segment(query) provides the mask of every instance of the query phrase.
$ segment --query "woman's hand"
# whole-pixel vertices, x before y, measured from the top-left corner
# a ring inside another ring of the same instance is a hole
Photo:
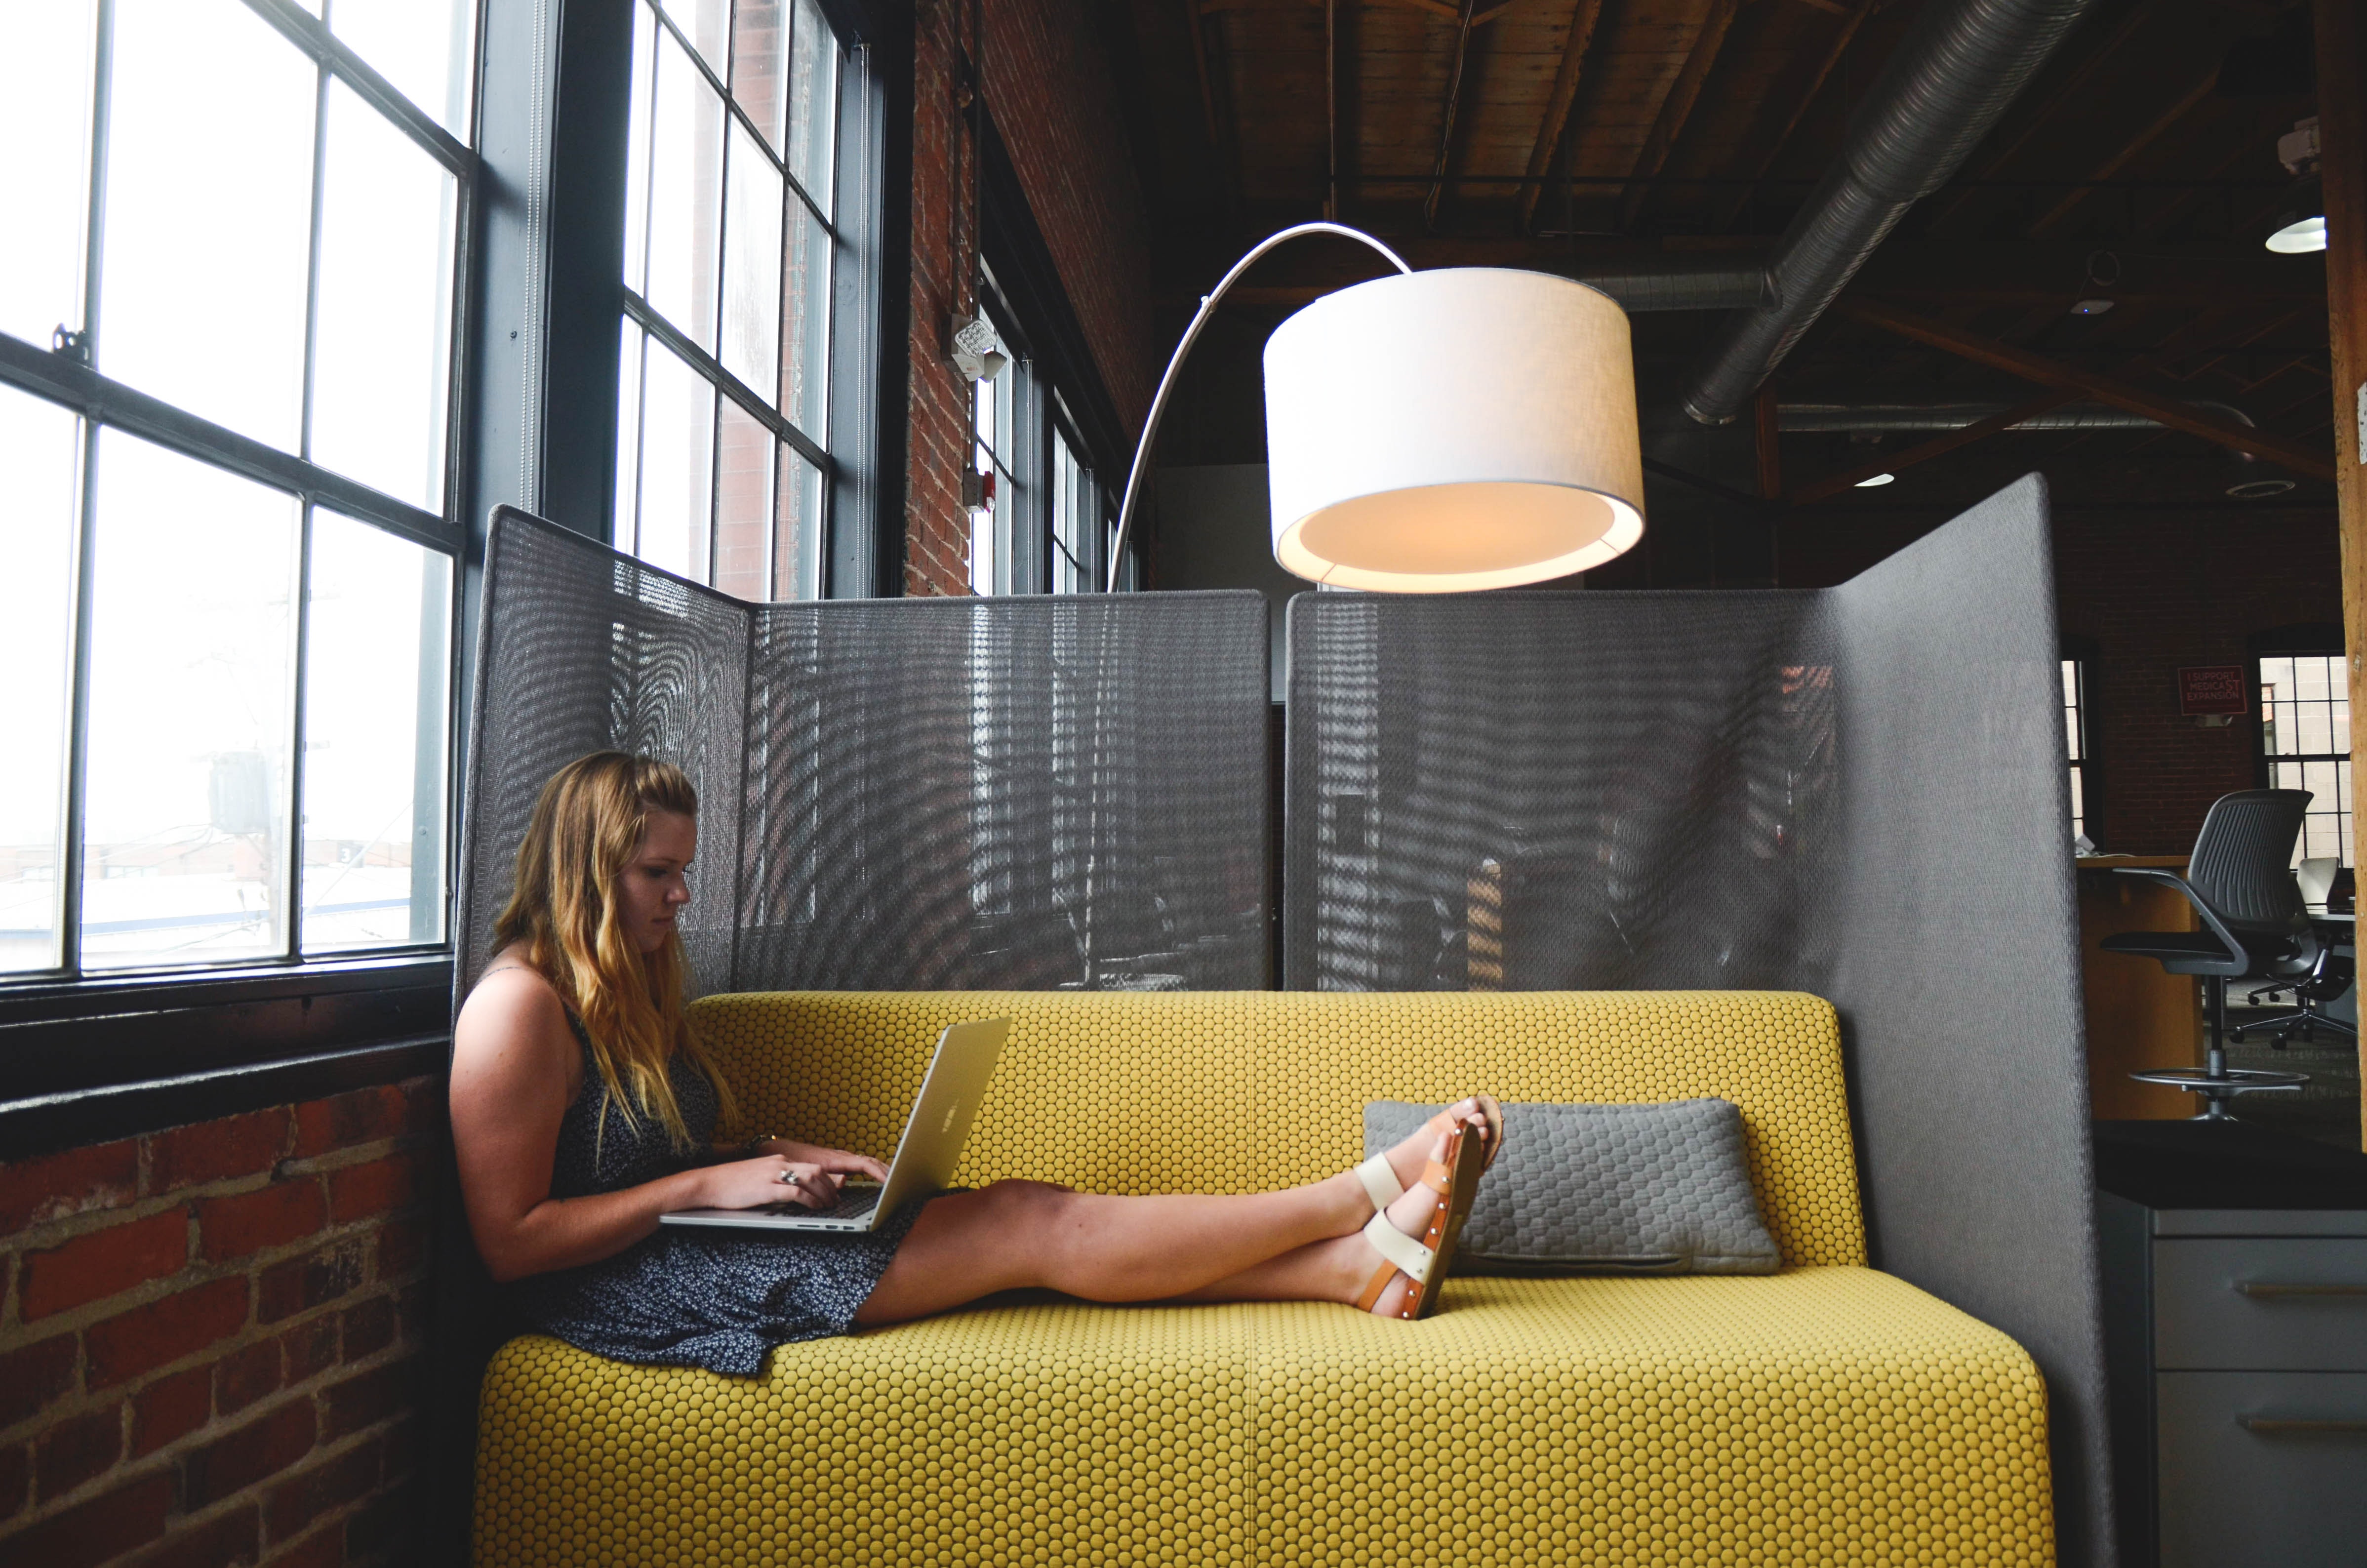
[[[826,1209],[836,1203],[843,1178],[815,1161],[792,1159],[778,1153],[766,1153],[703,1168],[704,1181],[700,1207],[739,1210],[790,1201],[810,1209]]]
[[[810,1165],[821,1173],[836,1177],[859,1176],[884,1183],[889,1174],[886,1165],[872,1157],[820,1146],[802,1144],[787,1139],[774,1139],[761,1145],[765,1153],[776,1154],[799,1165]]]

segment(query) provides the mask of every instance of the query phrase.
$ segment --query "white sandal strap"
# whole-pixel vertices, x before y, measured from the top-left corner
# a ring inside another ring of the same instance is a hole
[[[1434,1251],[1416,1238],[1405,1234],[1389,1222],[1386,1213],[1376,1213],[1364,1228],[1364,1236],[1383,1256],[1417,1283],[1424,1282],[1435,1256]]]
[[[1405,1192],[1386,1155],[1375,1155],[1356,1167],[1355,1173],[1371,1200],[1376,1212],[1384,1210]]]

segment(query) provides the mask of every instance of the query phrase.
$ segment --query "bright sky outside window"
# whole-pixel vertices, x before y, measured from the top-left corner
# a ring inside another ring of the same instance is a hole
[[[832,216],[840,47],[813,0],[636,0],[627,178],[625,309],[619,367],[615,542],[653,563],[751,600],[809,598],[821,592],[831,277],[837,237]]]
[[[2345,664],[2342,654],[2264,654],[2260,659],[2261,742],[2271,788],[2308,790],[2313,793],[2293,859],[2337,856],[2344,867],[2353,864],[2350,708]]]
[[[322,0],[301,11],[259,0],[60,0],[12,16],[13,37],[41,62],[0,94],[0,198],[15,226],[0,255],[0,330],[15,340],[0,394],[0,537],[27,587],[1,639],[13,677],[4,713],[19,764],[0,786],[0,973],[48,977],[268,960],[442,943],[453,559],[460,541],[450,469],[459,236],[466,228],[476,11],[473,0]],[[47,374],[20,357],[53,345],[80,379]]]

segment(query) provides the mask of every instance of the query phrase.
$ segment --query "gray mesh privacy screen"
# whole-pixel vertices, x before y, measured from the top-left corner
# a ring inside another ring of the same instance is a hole
[[[706,990],[1122,987],[1260,988],[1267,984],[1267,663],[1264,599],[1251,592],[750,605],[695,585],[533,517],[504,510],[488,547],[459,905],[461,994],[480,973],[537,791],[561,763],[604,746],[645,751],[685,766],[701,794],[700,851],[684,930],[697,979]]]
[[[2044,489],[2033,477],[1840,587],[1821,592],[1547,593],[1432,597],[1309,594],[1294,599],[1284,885],[1286,983],[1328,990],[1779,987],[1827,995],[1843,1017],[1876,1262],[2010,1333],[2032,1352],[2051,1382],[2059,1529],[2067,1562],[2107,1562],[2112,1555],[2076,923]]]

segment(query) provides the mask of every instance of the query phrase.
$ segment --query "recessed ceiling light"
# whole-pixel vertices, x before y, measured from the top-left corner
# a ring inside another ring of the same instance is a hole
[[[1895,474],[1886,472],[1857,482],[1854,487],[1861,488],[1871,488],[1887,485],[1895,481]]]
[[[2069,313],[2076,316],[2097,316],[2110,312],[2116,302],[2109,299],[2090,298],[2078,301],[2071,306]]]
[[[2227,488],[2225,494],[2232,498],[2255,499],[2285,494],[2296,488],[2295,482],[2289,479],[2268,478],[2240,483]]]
[[[2326,218],[2322,214],[2303,218],[2286,224],[2270,235],[2265,243],[2267,250],[2282,254],[2303,254],[2324,251],[2327,247]]]

